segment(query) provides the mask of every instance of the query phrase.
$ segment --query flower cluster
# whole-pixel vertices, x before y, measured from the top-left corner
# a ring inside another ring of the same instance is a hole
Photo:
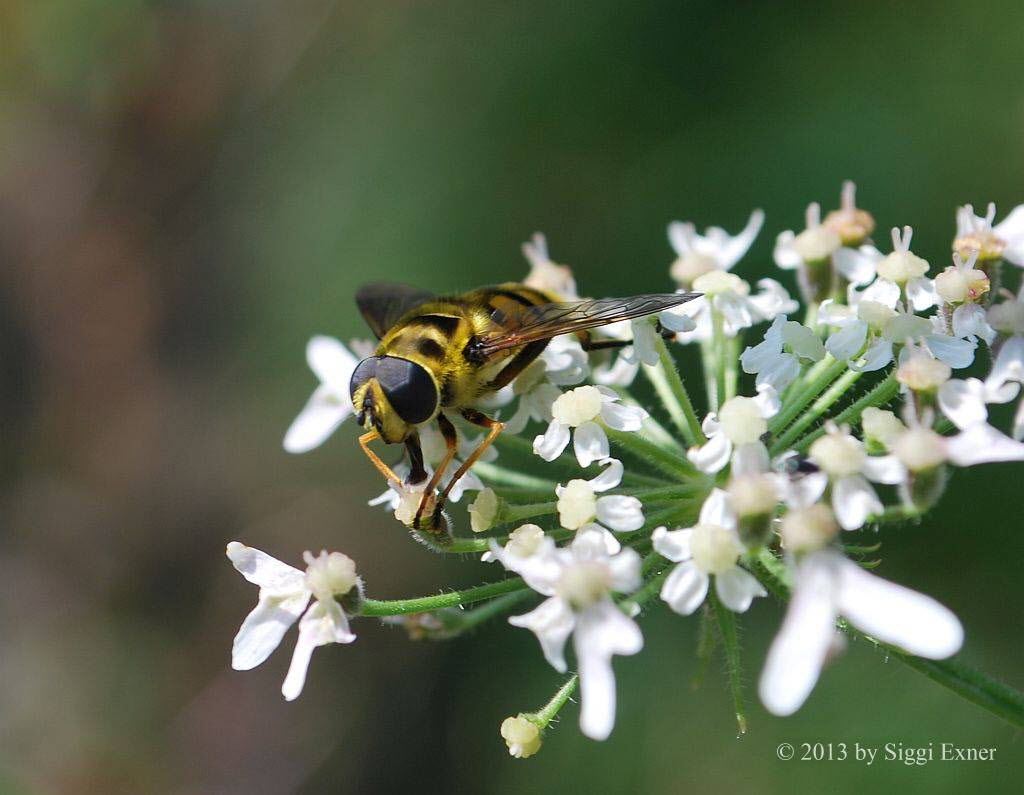
[[[416,637],[448,637],[499,615],[536,635],[543,656],[559,674],[574,671],[543,709],[506,718],[500,729],[513,757],[529,757],[578,685],[582,733],[599,740],[610,736],[617,701],[612,657],[636,655],[644,646],[639,616],[658,599],[681,616],[697,615],[721,634],[733,694],[741,692],[735,625],[756,600],[772,596],[789,604],[760,673],[757,693],[768,711],[785,716],[800,708],[847,637],[866,636],[898,657],[948,658],[963,645],[963,628],[954,614],[934,599],[871,573],[880,527],[924,516],[943,495],[951,468],[1024,459],[1024,400],[1008,433],[991,424],[988,406],[1017,401],[1024,383],[1024,290],[1010,291],[1024,265],[1024,205],[996,224],[994,206],[981,218],[967,204],[958,211],[950,257],[934,266],[912,250],[913,229],[894,227],[881,250],[874,243],[875,219],[857,205],[853,183],[844,184],[839,208],[825,215],[812,203],[803,230],[782,232],[775,240],[774,262],[794,275],[802,303],[771,277],[751,283],[732,271],[756,240],[765,220],[759,209],[736,236],[714,226],[700,235],[692,223],[670,223],[667,237],[677,256],[667,270],[676,290],[701,293],[699,298],[658,314],[593,330],[587,341],[570,334],[559,337],[507,387],[480,404],[506,424],[497,444],[460,478],[450,497],[470,493],[466,534],[412,534],[438,552],[476,555],[516,576],[434,597],[389,601],[366,600],[352,560],[338,553],[307,556],[304,572],[234,541],[227,549],[233,565],[260,589],[259,601],[234,640],[234,668],[249,669],[266,659],[296,620],[300,635],[283,690],[289,700],[299,695],[312,652],[318,645],[352,642],[349,616],[398,616]],[[306,356],[320,384],[285,436],[284,447],[297,454],[321,445],[352,411],[347,382],[368,344],[313,337]],[[560,300],[580,300],[572,270],[552,261],[540,234],[523,246],[531,269],[523,282]],[[481,437],[453,415],[460,439],[455,458],[431,426],[419,428],[427,474],[442,466],[450,478],[473,453]],[[395,482],[376,500],[408,527],[424,494],[425,483]],[[700,352],[702,400],[678,372],[672,347],[691,347]],[[412,464],[400,463],[393,472],[406,480]]]

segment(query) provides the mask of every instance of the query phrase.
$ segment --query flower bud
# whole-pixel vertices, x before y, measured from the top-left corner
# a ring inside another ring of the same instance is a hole
[[[478,533],[485,532],[492,527],[501,507],[501,500],[491,488],[487,487],[479,492],[475,500],[468,507],[472,532]]]
[[[532,556],[539,550],[546,534],[538,525],[530,523],[520,526],[510,534],[505,549],[510,553],[523,558]]]
[[[713,257],[692,251],[678,258],[670,266],[670,277],[683,287],[688,287],[693,284],[695,280],[705,274],[718,269],[717,263]]]
[[[839,209],[831,211],[824,219],[823,226],[827,227],[838,234],[843,245],[855,247],[864,242],[868,238],[875,228],[875,222],[871,214],[864,210],[856,207],[855,200],[856,185],[851,181],[844,181],[841,196],[841,205]]]
[[[839,527],[830,508],[821,502],[808,507],[792,509],[782,518],[780,525],[780,533],[785,547],[792,552],[810,551],[824,546],[837,534]]]
[[[557,421],[570,427],[576,427],[599,416],[602,405],[602,394],[595,386],[585,385],[571,390],[558,397],[552,405],[551,409],[553,418]]]
[[[970,301],[977,301],[990,290],[990,280],[983,270],[975,269],[962,269],[955,266],[950,266],[935,277],[935,287],[938,294],[946,303],[954,305]]]
[[[316,558],[308,551],[304,553],[304,559],[307,565],[305,576],[306,585],[318,599],[325,600],[346,594],[356,586],[358,580],[354,561],[342,553],[323,550]]]
[[[923,427],[912,427],[898,437],[893,445],[893,452],[902,463],[912,472],[917,473],[932,469],[945,462],[947,457],[946,452],[945,440],[937,433],[929,428]]]
[[[760,408],[755,400],[751,398],[737,396],[729,399],[721,407],[718,413],[718,419],[727,438],[737,445],[757,441],[767,430],[767,423],[763,416]]]
[[[898,381],[916,392],[933,392],[950,379],[952,372],[951,367],[947,364],[925,352],[915,351],[897,369],[896,376]]]
[[[501,723],[500,732],[508,747],[510,755],[516,758],[527,758],[538,752],[542,743],[539,727],[521,714],[514,717],[508,717]]]
[[[702,524],[693,527],[690,542],[691,553],[694,564],[706,574],[717,574],[732,567],[745,549],[734,530],[715,524]]]
[[[734,274],[718,269],[703,274],[693,281],[693,289],[710,297],[722,293],[731,292],[741,295],[748,295],[750,291],[749,284]]]
[[[866,441],[871,442],[877,442],[882,449],[890,449],[900,435],[906,431],[906,427],[892,411],[869,407],[864,410],[861,419],[861,425]]]
[[[835,479],[860,472],[866,456],[862,443],[850,434],[831,424],[826,434],[815,441],[809,449],[809,458],[823,470]]]
[[[732,508],[739,518],[769,514],[773,512],[778,501],[778,491],[775,479],[767,473],[756,473],[736,476],[732,479],[728,487],[729,501]]]
[[[581,479],[572,479],[558,492],[557,507],[561,526],[570,530],[577,530],[592,520],[596,515],[596,495],[590,483]]]
[[[895,310],[885,305],[875,301],[867,300],[863,300],[858,304],[857,311],[858,318],[863,321],[876,330],[880,330],[898,314]]]
[[[900,284],[904,284],[913,279],[921,277],[927,273],[929,266],[928,262],[908,251],[897,251],[888,255],[878,264],[877,269],[879,277]]]

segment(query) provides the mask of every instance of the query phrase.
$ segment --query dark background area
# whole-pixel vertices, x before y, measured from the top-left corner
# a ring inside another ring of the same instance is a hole
[[[870,648],[852,647],[795,718],[775,719],[753,704],[748,735],[738,739],[723,678],[714,669],[694,691],[696,624],[654,607],[643,622],[647,649],[617,662],[621,712],[613,738],[600,745],[578,735],[574,706],[532,760],[510,760],[497,731],[503,717],[540,706],[560,683],[527,632],[496,625],[447,644],[411,643],[400,630],[360,620],[356,644],[319,650],[302,699],[287,705],[278,694],[294,635],[257,671],[230,671],[230,640],[256,595],[223,557],[225,542],[238,538],[297,564],[304,549],[339,548],[354,557],[374,597],[401,597],[479,582],[495,569],[431,555],[365,500],[381,491],[376,473],[358,454],[351,425],[308,456],[287,456],[279,440],[314,385],[302,352],[311,333],[367,336],[351,302],[356,285],[373,277],[449,291],[523,276],[519,244],[538,228],[548,234],[554,259],[573,265],[584,293],[601,296],[667,288],[666,222],[677,218],[739,230],[755,205],[767,211],[766,229],[738,272],[752,280],[772,273],[770,246],[777,231],[800,226],[808,200],[835,207],[842,178],[853,178],[882,229],[912,223],[915,252],[946,265],[956,204],[997,202],[1002,214],[1024,199],[1024,7],[1019,2],[779,3],[528,3],[174,2],[58,0],[0,3],[0,539],[0,790],[12,792],[566,792],[1017,791],[1024,747],[1015,730]],[[1023,686],[1019,467],[992,466],[961,473],[925,523],[884,533],[882,575],[932,594],[958,612],[968,632],[962,659]],[[996,761],[926,765],[777,761],[781,741],[994,745]],[[749,676],[753,682],[782,611],[763,599],[744,621]]]

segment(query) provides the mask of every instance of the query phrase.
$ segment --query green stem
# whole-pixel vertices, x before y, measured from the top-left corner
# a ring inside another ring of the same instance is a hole
[[[543,731],[555,717],[574,692],[578,683],[578,674],[573,674],[559,689],[544,707],[532,715],[523,715]]]
[[[659,357],[659,363],[654,366],[643,365],[641,369],[653,386],[665,409],[684,437],[688,445],[703,444],[706,440],[701,430],[700,424],[689,395],[675,362],[664,339],[659,336],[656,341],[656,347]]]
[[[787,449],[795,439],[817,420],[850,389],[853,384],[861,377],[862,373],[854,370],[847,370],[816,400],[812,403],[811,407],[792,424],[778,439],[769,452],[773,456]]]
[[[745,701],[743,687],[743,672],[735,614],[723,605],[712,587],[708,594],[711,608],[717,619],[725,657],[730,689],[740,736],[745,733],[747,727]]]
[[[775,433],[784,428],[823,390],[848,367],[844,361],[836,361],[829,353],[822,361],[827,363],[815,376],[810,374],[819,368],[814,366],[809,372],[807,382],[797,389],[775,417],[769,423],[769,430]]]
[[[725,363],[726,367],[725,376],[725,400],[730,399],[736,395],[738,384],[738,370],[741,342],[739,335],[727,339],[725,354]]]
[[[547,480],[508,469],[499,465],[487,462],[477,462],[471,470],[488,482],[493,484],[553,493],[556,482]]]
[[[890,373],[884,380],[880,382],[866,394],[837,415],[834,421],[839,425],[847,424],[851,425],[859,421],[865,409],[887,403],[897,395],[899,386],[894,373]],[[803,453],[817,438],[824,434],[824,428],[819,428],[806,436],[794,445],[794,449]]]
[[[715,377],[716,369],[716,360],[713,340],[702,340],[700,344],[702,368],[709,411],[717,412],[721,403],[717,388],[717,382]]]
[[[681,478],[688,479],[693,477],[697,471],[686,457],[677,455],[634,433],[607,429],[607,434],[611,441],[631,453],[639,459],[648,463],[673,478]]]
[[[726,359],[724,321],[721,313],[712,306],[711,310],[712,330],[712,348],[714,352],[714,359],[716,405],[719,409],[727,398],[726,379]]]
[[[503,524],[517,522],[527,519],[551,515],[557,513],[557,503],[553,501],[520,505],[512,504],[507,504],[503,506],[495,520],[495,524]]]
[[[393,600],[364,599],[357,615],[378,617],[423,612],[469,604],[529,588],[520,576],[515,578],[431,596]]]
[[[422,633],[420,636],[433,640],[446,640],[463,634],[492,619],[511,611],[516,605],[537,594],[529,589],[525,589],[497,597],[475,608],[468,610],[449,608],[420,615],[433,617],[439,625],[417,625],[415,629]],[[402,622],[410,619],[397,619]]]

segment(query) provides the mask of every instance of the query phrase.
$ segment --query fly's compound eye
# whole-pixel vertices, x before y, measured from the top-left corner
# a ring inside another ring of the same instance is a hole
[[[357,365],[352,374],[350,382],[350,395],[354,400],[356,391],[366,383],[370,379],[377,375],[377,370],[381,360],[376,357],[371,357],[363,360]]]
[[[419,424],[429,419],[436,409],[438,402],[438,391],[433,379],[425,368],[411,361],[395,357],[383,357],[378,362],[375,374],[388,401],[402,420],[409,424]]]

